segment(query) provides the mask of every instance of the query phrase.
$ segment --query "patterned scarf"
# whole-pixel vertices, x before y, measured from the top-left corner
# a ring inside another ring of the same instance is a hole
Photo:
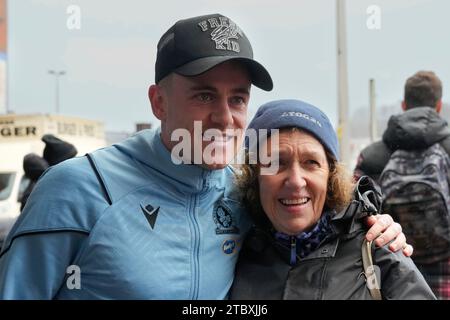
[[[332,235],[332,230],[330,226],[331,212],[327,212],[323,213],[319,221],[311,231],[307,232],[303,232],[298,235],[294,236],[290,236],[280,232],[275,232],[275,237],[278,243],[287,248],[291,250],[290,263],[292,266],[296,264],[297,256],[304,258],[317,248],[326,238]]]

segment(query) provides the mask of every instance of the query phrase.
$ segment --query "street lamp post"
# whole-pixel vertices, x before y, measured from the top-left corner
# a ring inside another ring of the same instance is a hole
[[[66,74],[66,71],[62,70],[58,71],[54,70],[49,70],[48,72],[49,74],[54,76],[55,78],[55,104],[56,112],[58,115],[60,110],[59,91],[59,80],[60,76],[62,76]]]

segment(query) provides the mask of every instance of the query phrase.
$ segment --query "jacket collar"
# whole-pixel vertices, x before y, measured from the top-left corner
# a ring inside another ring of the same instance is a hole
[[[359,179],[355,186],[354,193],[354,198],[350,204],[343,210],[333,216],[331,220],[331,226],[336,234],[347,235],[352,236],[354,233],[366,228],[362,219],[368,216],[380,213],[381,207],[382,195],[379,186],[373,182],[373,180],[366,176],[364,176]]]
[[[325,258],[334,257],[336,253],[338,247],[339,241],[339,237],[329,237],[326,241],[322,242],[316,249],[311,252],[306,256],[302,258],[297,255],[296,257],[296,261],[305,261],[320,258]],[[274,241],[274,246],[276,250],[282,259],[288,264],[293,265],[291,259],[291,250],[279,242],[272,238],[273,243]]]
[[[353,200],[345,209],[337,213],[332,217],[331,222],[331,227],[334,234],[339,235],[345,235],[343,236],[351,235],[359,231],[364,228],[364,225],[362,219],[368,216],[367,212],[363,211],[361,201]]]

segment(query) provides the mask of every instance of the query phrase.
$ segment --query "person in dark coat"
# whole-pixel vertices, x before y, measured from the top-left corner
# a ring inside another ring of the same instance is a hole
[[[411,150],[424,149],[429,147],[438,142],[446,152],[450,155],[450,129],[447,123],[440,115],[442,108],[442,85],[441,81],[434,72],[428,71],[419,71],[406,81],[404,93],[404,100],[402,104],[403,113],[393,116],[389,119],[387,128],[383,134],[381,141],[374,142],[362,150],[358,157],[357,164],[354,170],[354,176],[356,180],[365,174],[377,182],[383,170],[389,161],[391,154],[397,150]]]
[[[68,159],[75,157],[78,152],[74,145],[58,138],[51,134],[47,134],[42,137],[42,141],[46,144],[43,153],[43,157],[48,163],[50,167]]]
[[[23,162],[23,167],[25,175],[30,181],[30,182],[20,198],[21,206],[20,210],[22,211],[27,201],[39,178],[49,166],[55,165],[63,161],[74,157],[77,153],[77,149],[72,144],[62,140],[51,134],[46,134],[41,139],[45,144],[45,146],[42,157],[34,153],[30,153],[25,156]]]
[[[297,100],[281,100],[266,104],[259,109],[248,130],[280,129],[265,140],[260,136],[256,144],[247,143],[248,155],[259,154],[257,164],[243,165],[240,184],[245,202],[255,223],[242,246],[235,272],[235,278],[230,293],[230,299],[392,299],[436,299],[433,293],[411,259],[400,253],[391,253],[387,246],[375,247],[369,242],[370,248],[366,251],[373,260],[372,269],[364,268],[362,247],[366,245],[363,218],[378,212],[382,194],[370,178],[364,177],[354,186],[351,177],[339,162],[337,137],[331,124],[325,114],[315,107]],[[261,151],[266,146],[272,161],[265,165],[261,158]],[[278,169],[269,174],[267,169],[272,166]]]
[[[442,99],[443,90],[441,80],[433,71],[419,71],[407,79],[404,90],[404,99],[402,103],[403,113],[390,117],[386,131],[383,133],[382,140],[373,143],[361,151],[354,172],[355,180],[364,175],[369,176],[380,184],[380,176],[388,163],[392,154],[399,149],[408,151],[428,149],[437,143],[450,157],[450,129],[446,120],[442,118],[440,114],[443,106]],[[417,266],[439,299],[450,300],[450,258],[440,259],[431,263],[424,263],[417,254],[415,257]],[[413,237],[413,233],[407,229],[405,232],[409,237]],[[431,225],[436,224],[434,220],[429,220]],[[450,177],[446,179],[450,182]]]
[[[49,166],[47,161],[38,155],[34,153],[29,153],[24,157],[23,162],[23,168],[25,175],[30,181],[23,193],[20,200],[21,204],[20,210],[22,211],[27,201],[39,178],[48,167]]]

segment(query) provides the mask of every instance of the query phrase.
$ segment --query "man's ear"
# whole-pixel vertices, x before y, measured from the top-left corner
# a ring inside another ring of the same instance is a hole
[[[403,111],[406,111],[407,108],[406,103],[403,99],[401,106]]]
[[[442,109],[442,100],[440,100],[436,103],[436,107],[435,109],[437,113],[440,113]]]
[[[160,120],[165,120],[167,114],[166,109],[166,105],[167,103],[164,90],[160,85],[154,84],[149,87],[148,94],[151,105],[152,111],[156,118]]]

